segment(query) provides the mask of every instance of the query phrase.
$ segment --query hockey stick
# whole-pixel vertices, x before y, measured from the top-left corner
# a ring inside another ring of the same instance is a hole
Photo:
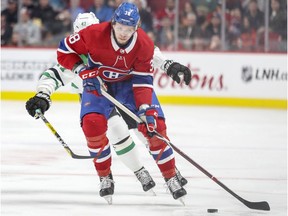
[[[92,156],[86,156],[78,155],[74,153],[73,152],[64,141],[54,128],[42,113],[41,110],[37,109],[36,112],[36,117],[40,117],[46,125],[56,137],[70,156],[75,159],[88,159],[95,158]]]
[[[226,191],[229,193],[246,206],[251,209],[269,211],[270,209],[269,203],[265,201],[255,202],[251,202],[244,199],[238,195],[226,186],[219,180],[211,174],[205,169],[193,160],[187,155],[177,147],[164,137],[162,135],[155,131],[156,132],[153,132],[155,136],[163,141],[168,145],[172,147],[176,152],[193,165],[197,168],[203,173],[216,183]],[[143,123],[143,121],[136,115],[127,108],[122,104],[105,91],[105,90],[101,89],[102,91],[101,90],[102,95],[115,105],[122,110],[132,118],[138,123]]]

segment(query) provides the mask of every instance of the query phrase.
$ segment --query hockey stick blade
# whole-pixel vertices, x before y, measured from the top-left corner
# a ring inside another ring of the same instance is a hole
[[[264,201],[258,202],[250,202],[246,200],[244,200],[241,202],[247,206],[247,207],[251,209],[258,210],[270,211],[270,207],[268,203],[269,202]]]
[[[155,131],[154,134],[156,136],[161,140],[165,142],[165,143],[173,148],[176,152],[193,165],[197,168],[221,187],[246,206],[251,209],[258,210],[262,210],[269,211],[270,209],[269,203],[265,201],[257,202],[251,202],[244,199],[238,195],[230,189],[205,169],[193,160],[186,154],[181,150],[160,134],[159,133]],[[128,115],[138,123],[142,123],[142,120],[117,100],[109,94],[102,88],[101,87],[101,92],[104,97],[105,97],[111,102]]]
[[[95,158],[92,156],[88,156],[78,155],[73,152],[64,141],[54,128],[42,113],[41,110],[37,109],[36,112],[35,118],[36,116],[36,118],[40,117],[45,124],[56,137],[58,140],[62,145],[69,155],[74,159],[88,159]]]
[[[251,202],[244,199],[238,195],[230,189],[214,176],[206,170],[177,147],[169,141],[156,132],[157,137],[165,142],[173,148],[176,152],[193,165],[197,168],[208,177],[216,183],[226,191],[249,208],[251,209],[258,210],[262,210],[269,211],[270,209],[269,203],[265,201],[257,202]]]
[[[92,156],[88,156],[78,155],[74,153],[73,152],[67,145],[65,148],[64,146],[65,149],[68,153],[73,159],[90,159],[95,157]]]

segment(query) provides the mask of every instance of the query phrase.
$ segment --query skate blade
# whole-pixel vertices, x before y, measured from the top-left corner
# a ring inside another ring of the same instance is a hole
[[[185,197],[179,197],[181,198],[176,199],[180,201],[183,206],[185,206]]]
[[[103,196],[103,197],[107,202],[109,205],[112,205],[112,195],[106,195],[108,196]]]
[[[152,196],[156,196],[156,194],[152,188],[146,192],[150,193]]]

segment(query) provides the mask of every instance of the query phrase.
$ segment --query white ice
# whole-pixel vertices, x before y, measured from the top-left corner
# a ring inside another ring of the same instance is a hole
[[[168,133],[172,143],[178,147],[238,195],[249,201],[267,201],[270,205],[272,211],[261,211],[249,209],[188,162],[176,153],[176,165],[189,182],[186,188],[188,194],[185,199],[186,207],[173,199],[164,186],[164,181],[157,167],[142,143],[137,143],[142,161],[153,177],[157,185],[154,189],[156,196],[143,192],[139,182],[131,171],[125,167],[113,152],[113,160],[112,169],[115,182],[115,193],[113,197],[113,205],[107,205],[106,201],[98,195],[99,180],[96,174],[91,160],[77,160],[70,157],[56,138],[41,120],[35,120],[26,113],[25,102],[2,101],[1,122],[1,215],[30,216],[125,216],[206,216],[210,215],[229,216],[287,216],[287,110],[214,107],[188,106],[163,106],[167,119]],[[45,116],[72,150],[78,154],[88,155],[85,139],[79,126],[79,104],[75,103],[54,102]],[[217,208],[219,213],[207,213],[207,208]]]

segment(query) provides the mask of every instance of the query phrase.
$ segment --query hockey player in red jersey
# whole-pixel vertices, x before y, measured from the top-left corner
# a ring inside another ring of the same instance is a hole
[[[120,115],[119,111],[115,108],[111,113],[108,120],[108,127],[107,136],[109,139],[109,143],[122,162],[133,172],[141,184],[144,191],[148,191],[153,190],[155,183],[148,171],[144,166],[139,157],[139,153],[134,141],[130,133],[129,128],[133,128],[132,122]],[[26,108],[29,114],[34,118],[37,109],[40,109],[43,114],[48,110],[51,104],[50,96],[61,87],[70,84],[72,92],[80,94],[80,102],[81,100],[81,96],[83,92],[82,79],[76,74],[57,63],[52,67],[45,70],[40,76],[36,89],[37,93],[26,102]],[[88,13],[79,13],[73,24],[74,33],[76,33],[90,25],[95,24],[99,24],[99,21],[93,12]],[[156,64],[159,67],[166,65],[169,60],[165,60],[159,49],[154,54],[154,56],[157,52],[157,57],[155,57]],[[177,169],[177,176],[182,185],[186,185],[187,181]],[[144,136],[134,129],[134,132],[138,139],[143,140]],[[84,55],[80,56],[84,62],[87,62],[87,57]]]
[[[89,26],[78,33],[63,39],[60,44],[57,54],[59,63],[65,67],[80,75],[83,80],[83,84],[84,90],[82,98],[81,111],[82,129],[87,140],[89,150],[91,155],[95,155],[94,164],[101,181],[100,196],[111,196],[114,192],[114,184],[111,169],[111,157],[110,148],[106,134],[107,128],[107,120],[114,107],[106,98],[102,96],[100,88],[103,82],[107,87],[108,92],[133,112],[137,114],[145,123],[138,127],[148,140],[150,150],[163,176],[174,199],[182,198],[187,193],[176,178],[175,162],[173,150],[162,141],[156,138],[147,135],[156,130],[166,138],[166,126],[163,112],[153,89],[153,70],[152,61],[154,49],[154,45],[144,31],[138,28],[139,22],[139,15],[137,7],[133,4],[124,2],[116,10],[112,22]],[[81,53],[89,56],[89,67],[85,66],[79,56]]]

